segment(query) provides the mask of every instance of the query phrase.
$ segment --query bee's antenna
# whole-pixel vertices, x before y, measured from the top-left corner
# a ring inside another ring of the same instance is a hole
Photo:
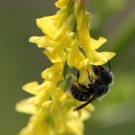
[[[108,67],[106,68],[109,68],[109,73],[111,71],[111,67],[110,60],[108,60],[107,64],[104,64]]]
[[[111,71],[111,67],[110,60],[108,60],[109,72]]]
[[[78,80],[80,76],[80,75],[79,71],[77,69],[77,82],[78,84]]]

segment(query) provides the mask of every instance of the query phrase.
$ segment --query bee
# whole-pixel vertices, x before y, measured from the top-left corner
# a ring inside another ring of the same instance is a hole
[[[97,66],[93,65],[92,68],[93,71],[96,77],[96,79],[92,80],[91,80],[89,72],[87,71],[88,73],[89,83],[87,88],[86,86],[79,83],[78,84],[78,80],[80,75],[79,71],[77,71],[77,82],[72,84],[71,89],[71,93],[76,100],[77,98],[77,100],[85,102],[85,103],[75,108],[73,111],[77,111],[81,109],[90,103],[94,100],[104,95],[108,92],[109,88],[109,85],[112,83],[113,79],[111,72],[110,74],[111,66],[110,68],[110,64],[108,61],[109,65],[109,69],[103,66]]]

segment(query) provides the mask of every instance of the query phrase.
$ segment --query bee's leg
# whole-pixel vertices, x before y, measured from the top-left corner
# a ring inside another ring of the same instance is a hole
[[[111,71],[111,67],[110,60],[108,60],[109,69],[109,73]]]
[[[77,82],[78,84],[78,80],[80,76],[80,73],[77,69]]]
[[[111,67],[110,60],[108,60],[108,64],[109,72],[111,71]]]
[[[75,108],[73,111],[77,111],[88,105],[90,103],[98,97],[95,95],[91,98],[85,103]]]
[[[91,83],[92,85],[93,83],[93,82],[91,78],[90,79],[90,74],[88,70],[87,69],[88,74],[88,78]]]
[[[80,76],[80,74],[79,70],[78,70],[74,68],[77,72],[77,84]]]

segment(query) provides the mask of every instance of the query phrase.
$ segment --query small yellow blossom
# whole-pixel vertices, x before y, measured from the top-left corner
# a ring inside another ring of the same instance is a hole
[[[89,61],[88,58],[87,59],[79,49],[78,43],[79,44],[77,40],[75,39],[72,45],[72,46],[68,51],[68,60],[67,61],[69,66],[73,68],[73,67],[77,69],[81,69],[87,66]]]
[[[48,68],[47,69],[43,71],[41,75],[43,76],[41,77],[45,79],[46,80],[50,80],[48,81],[55,82],[56,80],[56,83],[64,79],[63,76],[64,63],[63,62],[59,63],[61,62],[57,63],[55,63],[52,67]]]
[[[70,69],[73,68],[79,70],[80,76],[78,82],[82,83],[85,85],[89,83],[87,70],[89,70],[90,75],[94,77],[92,70],[92,65],[103,65],[116,54],[112,52],[98,52],[97,49],[104,44],[107,40],[100,36],[98,40],[94,39],[90,36],[90,14],[86,10],[86,4],[85,0],[59,0],[55,3],[56,8],[60,8],[56,15],[50,16],[45,17],[36,19],[36,25],[40,28],[44,35],[40,37],[36,36],[31,37],[29,40],[32,43],[36,43],[38,47],[44,49],[43,53],[45,54],[52,63],[52,66],[44,70],[41,74],[43,81],[40,85],[38,82],[31,82],[23,86],[24,90],[32,95],[32,97],[23,100],[16,104],[16,110],[24,113],[31,114],[31,117],[26,127],[20,131],[19,135],[83,135],[84,131],[84,121],[91,117],[91,114],[94,110],[94,105],[90,104],[76,113],[73,110],[75,106],[81,104],[81,102],[77,101],[71,96],[70,91],[70,85],[72,84],[75,77],[74,76]]]

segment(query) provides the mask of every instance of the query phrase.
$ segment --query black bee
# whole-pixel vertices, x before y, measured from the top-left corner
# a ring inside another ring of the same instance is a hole
[[[72,84],[71,88],[71,92],[74,98],[80,101],[86,101],[85,103],[81,105],[74,109],[74,111],[77,111],[81,109],[97,98],[102,96],[106,94],[108,92],[109,88],[109,84],[111,84],[113,79],[111,73],[110,74],[111,67],[110,69],[110,64],[108,61],[109,65],[109,70],[103,66],[94,66],[93,64],[92,69],[97,78],[92,81],[90,78],[89,71],[88,74],[89,80],[90,82],[86,88],[86,86],[79,83],[78,84],[79,72],[78,70],[77,77],[77,82]]]

